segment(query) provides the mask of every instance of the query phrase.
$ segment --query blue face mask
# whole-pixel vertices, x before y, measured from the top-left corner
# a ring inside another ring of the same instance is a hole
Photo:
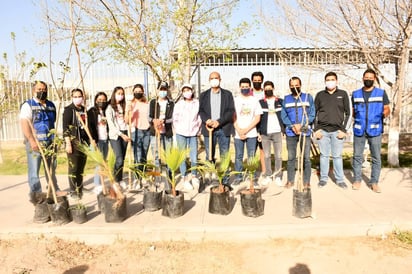
[[[242,95],[246,96],[249,95],[250,91],[250,89],[248,88],[244,89],[241,89],[241,91]]]
[[[159,93],[159,97],[161,98],[165,98],[167,95],[167,91],[163,90],[160,90]]]

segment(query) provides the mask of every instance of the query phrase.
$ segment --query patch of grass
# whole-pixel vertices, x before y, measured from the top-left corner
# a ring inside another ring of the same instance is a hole
[[[397,240],[399,240],[401,243],[406,244],[412,247],[412,231],[402,231],[398,230],[393,233]]]

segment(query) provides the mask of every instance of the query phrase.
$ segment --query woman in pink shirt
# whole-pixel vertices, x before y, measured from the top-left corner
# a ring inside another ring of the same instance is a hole
[[[191,84],[184,84],[181,89],[183,95],[183,99],[176,103],[173,114],[173,123],[176,135],[177,146],[183,149],[188,147],[190,151],[191,168],[197,166],[197,151],[198,147],[197,140],[197,136],[200,131],[201,121],[199,114],[199,101],[194,98],[194,93]],[[199,181],[196,177],[197,173],[192,169],[190,177],[187,173],[186,163],[184,161],[180,167],[180,170],[184,188],[188,190],[199,187]]]

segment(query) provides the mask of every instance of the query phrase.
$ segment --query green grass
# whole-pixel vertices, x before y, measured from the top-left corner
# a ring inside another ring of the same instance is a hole
[[[406,244],[412,246],[412,231],[396,231],[392,234],[394,234],[395,238],[401,242],[401,243]]]

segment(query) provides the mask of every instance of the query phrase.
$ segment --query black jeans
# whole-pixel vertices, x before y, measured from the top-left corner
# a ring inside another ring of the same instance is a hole
[[[83,174],[87,159],[87,155],[86,155],[79,150],[77,145],[73,142],[72,151],[72,153],[67,155],[69,163],[68,164],[68,177],[71,191],[75,191],[80,194],[82,194],[83,186]]]

